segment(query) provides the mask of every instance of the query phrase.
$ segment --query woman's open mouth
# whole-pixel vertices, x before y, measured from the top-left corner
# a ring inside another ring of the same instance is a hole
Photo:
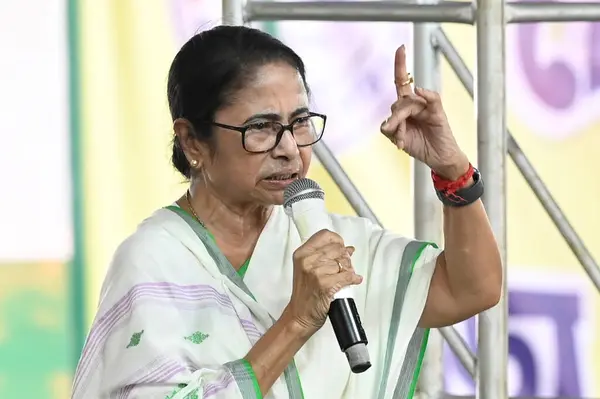
[[[285,174],[274,174],[262,180],[265,184],[265,185],[272,189],[277,190],[285,189],[286,187],[294,181],[299,178],[299,173],[287,173]]]
[[[299,174],[295,173],[291,173],[293,174],[275,174],[268,177],[264,180],[273,181],[283,181],[293,179],[297,179]]]

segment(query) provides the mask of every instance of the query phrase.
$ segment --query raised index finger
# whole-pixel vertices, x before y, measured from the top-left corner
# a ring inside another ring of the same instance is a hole
[[[407,71],[405,46],[403,45],[397,49],[395,54],[394,71],[394,79],[398,98],[400,98],[412,94],[412,89],[410,84],[408,83],[410,78]]]

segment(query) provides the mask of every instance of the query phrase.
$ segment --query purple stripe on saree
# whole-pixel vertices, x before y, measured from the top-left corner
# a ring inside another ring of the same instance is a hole
[[[74,383],[74,389],[78,389],[83,377],[86,376],[93,360],[101,349],[104,342],[116,325],[133,312],[133,308],[143,300],[164,300],[176,304],[178,308],[191,309],[202,307],[217,307],[221,310],[234,313],[235,309],[229,297],[225,294],[219,292],[213,287],[209,285],[190,285],[186,286],[165,282],[157,283],[144,283],[136,285],[109,310],[95,322],[89,334],[82,356]],[[261,334],[252,321],[240,320],[243,328],[250,337],[258,338]]]

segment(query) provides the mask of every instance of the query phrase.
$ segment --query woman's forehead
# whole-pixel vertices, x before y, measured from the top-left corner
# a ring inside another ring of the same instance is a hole
[[[275,114],[286,118],[299,109],[308,108],[308,96],[300,74],[293,68],[286,64],[270,64],[260,68],[251,80],[239,91],[235,94],[229,111],[234,112],[244,119],[253,114]]]

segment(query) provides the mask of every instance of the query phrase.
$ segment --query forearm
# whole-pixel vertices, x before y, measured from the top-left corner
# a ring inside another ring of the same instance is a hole
[[[502,271],[499,250],[483,205],[480,199],[465,207],[444,207],[444,236],[445,246],[444,255],[447,271],[448,286],[454,297],[458,300],[463,300],[467,307],[469,302],[473,304],[487,302],[491,302],[488,307],[496,303],[500,294],[502,279]]]
[[[245,358],[252,367],[263,395],[267,393],[275,382],[281,375],[299,349],[303,346],[309,338],[302,328],[293,321],[285,311],[282,316],[263,336],[248,353]]]

